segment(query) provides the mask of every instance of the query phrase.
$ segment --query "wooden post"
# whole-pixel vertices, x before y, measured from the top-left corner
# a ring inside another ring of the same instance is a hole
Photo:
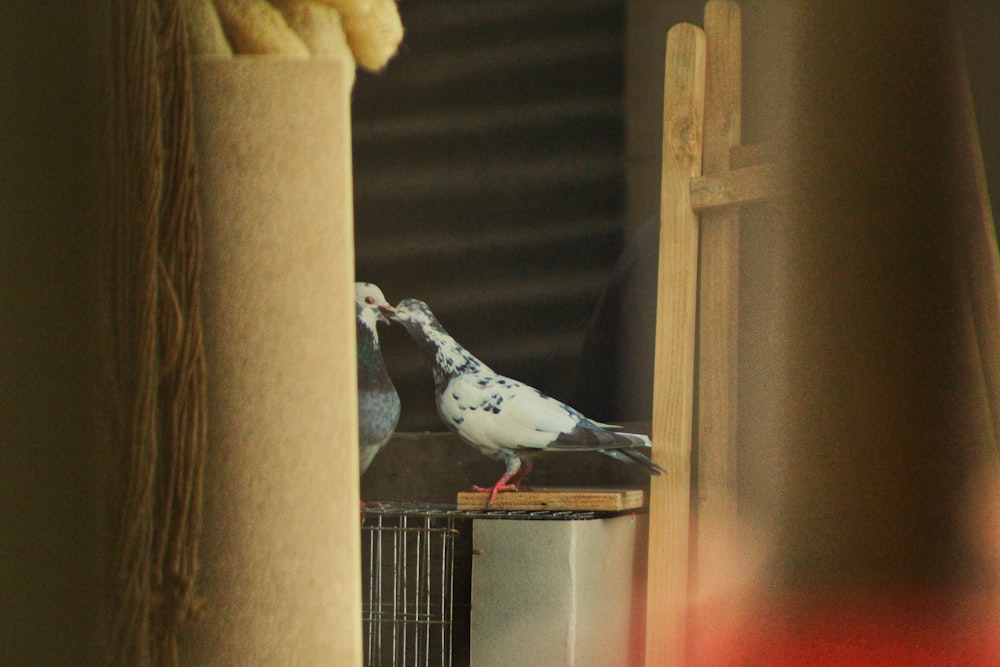
[[[731,205],[701,212],[701,250],[698,339],[697,498],[695,508],[696,524],[693,566],[695,582],[723,559],[732,542],[737,513],[737,371],[739,254],[739,206]],[[702,170],[705,175],[721,174],[730,170],[730,150],[741,142],[741,18],[739,4],[730,0],[710,0],[705,7],[706,57],[705,121]]]
[[[690,203],[690,181],[701,171],[701,141],[704,104],[705,34],[699,27],[679,23],[668,32],[664,92],[664,117],[660,239],[652,436],[654,457],[667,471],[651,481],[646,627],[646,665],[660,667],[682,664],[684,656],[686,601],[687,603],[691,448],[698,251],[698,221]]]

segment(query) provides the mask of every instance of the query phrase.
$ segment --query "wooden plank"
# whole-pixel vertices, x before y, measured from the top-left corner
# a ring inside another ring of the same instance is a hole
[[[698,352],[697,487],[695,505],[695,529],[691,579],[697,584],[711,582],[714,569],[729,561],[727,555],[736,545],[738,477],[737,417],[737,380],[740,232],[738,206],[729,206],[702,211],[700,233],[701,255],[699,289]],[[706,79],[703,160],[703,174],[723,174],[729,172],[731,149],[739,144],[741,135],[741,18],[739,4],[730,0],[710,0],[705,7]]]
[[[691,179],[691,204],[694,211],[700,212],[713,208],[757,202],[784,196],[788,193],[788,181],[786,172],[781,166],[774,164],[762,164],[736,169],[720,174],[695,177]]]
[[[668,32],[665,65],[661,211],[652,428],[652,455],[667,471],[651,480],[649,514],[650,518],[646,612],[645,664],[660,667],[683,664],[685,652],[690,500],[691,449],[698,252],[698,219],[691,207],[690,179],[700,173],[705,75],[705,35],[699,27],[681,23]]]
[[[500,493],[492,505],[487,509],[488,492],[465,491],[457,493],[457,506],[459,510],[538,510],[561,511],[624,511],[642,508],[645,504],[645,491],[641,489],[608,489],[555,487],[549,488],[542,487],[524,491]]]
[[[730,167],[730,158],[733,148],[741,143],[741,65],[742,61],[741,16],[739,4],[731,0],[709,0],[705,9],[706,71],[702,173],[706,175],[727,172]]]

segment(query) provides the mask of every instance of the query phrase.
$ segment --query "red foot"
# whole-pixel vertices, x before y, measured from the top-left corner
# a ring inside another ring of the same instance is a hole
[[[507,483],[507,478],[502,478],[497,483],[490,487],[472,486],[473,490],[479,492],[489,492],[490,496],[487,502],[487,508],[489,508],[494,502],[498,493],[502,491],[517,491],[520,487],[515,484],[511,484]]]
[[[473,489],[478,492],[489,492],[490,496],[487,503],[488,510],[495,501],[497,494],[502,491],[516,491],[522,488],[522,482],[524,477],[531,469],[531,463],[524,464],[518,459],[509,460],[507,469],[502,477],[491,487],[485,487],[473,486]]]

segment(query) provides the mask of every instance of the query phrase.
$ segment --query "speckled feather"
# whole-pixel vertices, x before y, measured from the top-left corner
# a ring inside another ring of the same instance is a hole
[[[649,446],[648,436],[614,431],[617,427],[591,420],[573,408],[527,385],[497,373],[462,347],[441,325],[424,302],[408,298],[398,304],[393,318],[401,323],[430,359],[435,382],[436,408],[445,425],[488,457],[506,460],[509,471],[519,468],[518,459],[543,451],[597,451],[621,461],[638,465],[651,474],[658,474],[662,469],[634,447]]]

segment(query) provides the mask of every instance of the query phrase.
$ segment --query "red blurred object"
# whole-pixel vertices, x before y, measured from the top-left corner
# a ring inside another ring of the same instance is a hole
[[[841,590],[822,593],[759,597],[744,610],[742,621],[723,633],[713,631],[713,609],[703,608],[694,620],[688,663],[699,667],[752,666],[931,666],[995,667],[1000,664],[1000,608],[996,599],[983,593],[960,597],[932,592],[867,591],[863,592]]]

